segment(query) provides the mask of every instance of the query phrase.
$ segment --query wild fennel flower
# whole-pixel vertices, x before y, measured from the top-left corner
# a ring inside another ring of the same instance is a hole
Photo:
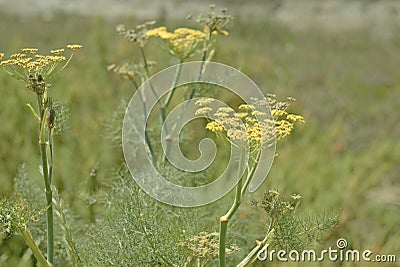
[[[50,53],[56,55],[63,54],[64,53],[64,49],[53,49],[55,50],[51,50]]]
[[[6,72],[15,78],[26,82],[27,84],[31,84],[33,76],[39,78],[40,76],[42,81],[52,75],[59,65],[59,64],[63,63],[59,70],[60,71],[64,69],[68,64],[73,56],[74,52],[82,48],[84,46],[74,44],[76,45],[66,45],[72,52],[68,59],[64,56],[64,49],[58,49],[49,51],[51,55],[43,55],[37,54],[38,50],[37,48],[23,48],[20,53],[17,53],[10,55],[9,59],[3,60],[4,54],[1,55],[0,60],[0,67]]]
[[[71,50],[74,51],[81,50],[79,49],[83,48],[83,46],[78,44],[70,44],[72,45],[68,45],[65,47]]]
[[[289,120],[293,122],[300,122],[304,123],[305,121],[303,117],[299,115],[292,114],[288,114],[286,118],[288,119],[286,120]]]
[[[33,54],[38,52],[38,49],[36,48],[24,48],[20,50],[24,53],[28,53]]]
[[[212,110],[212,108],[208,107],[201,107],[203,108],[198,108],[200,109],[196,110],[195,115],[204,115],[209,114]]]
[[[213,114],[216,119],[207,123],[206,129],[220,136],[224,134],[226,138],[232,141],[249,141],[250,151],[256,151],[265,144],[269,144],[271,140],[275,137],[279,140],[290,134],[294,128],[294,123],[299,122],[305,123],[303,116],[293,114],[289,114],[286,110],[290,102],[282,102],[276,101],[275,96],[270,95],[265,100],[256,100],[251,104],[240,104],[236,113],[232,108],[226,107],[219,108],[215,111],[208,106],[211,102],[207,99],[200,99],[195,104],[200,107],[196,112],[198,115]],[[263,106],[267,105],[272,109],[271,113],[273,118],[268,118],[270,117],[259,109]]]
[[[212,98],[202,98],[198,100],[195,103],[196,106],[206,106],[214,102],[216,100]]]
[[[225,129],[222,124],[217,121],[213,121],[209,122],[206,126],[206,129],[216,133],[217,132],[221,132],[225,131]]]
[[[204,40],[206,36],[204,32],[188,28],[179,28],[174,30],[174,32],[168,32],[166,27],[160,27],[147,31],[146,35],[149,37],[158,37],[162,39],[168,46],[168,52],[172,55],[177,57],[181,59],[181,60],[193,57],[202,51],[202,45]]]

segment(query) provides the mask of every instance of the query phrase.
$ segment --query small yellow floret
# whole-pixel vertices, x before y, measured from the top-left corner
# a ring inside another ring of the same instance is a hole
[[[81,45],[75,44],[71,44],[73,45],[68,45],[65,47],[73,51],[76,51],[84,47]]]
[[[50,53],[53,54],[58,55],[64,53],[64,49],[53,49],[55,50],[51,50]]]
[[[38,52],[38,49],[36,48],[24,48],[20,50],[24,53],[34,53]]]

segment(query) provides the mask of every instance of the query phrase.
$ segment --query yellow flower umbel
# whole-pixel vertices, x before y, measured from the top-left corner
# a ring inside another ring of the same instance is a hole
[[[15,78],[26,82],[32,85],[32,81],[33,77],[38,78],[39,83],[44,80],[57,73],[55,70],[61,71],[68,65],[75,51],[79,50],[83,46],[79,45],[67,45],[67,48],[71,50],[68,60],[64,54],[64,49],[57,49],[51,50],[49,55],[45,55],[37,54],[39,49],[33,48],[23,48],[20,53],[17,53],[10,55],[9,59],[3,60],[4,54],[0,54],[0,67],[6,72]],[[35,91],[32,87],[27,87],[38,93],[43,93],[40,89]]]
[[[239,105],[237,113],[232,108],[222,107],[215,110],[209,106],[211,103],[210,99],[200,99],[195,103],[200,108],[196,111],[196,115],[208,115],[213,114],[216,119],[207,123],[206,129],[220,136],[224,136],[231,141],[248,141],[251,152],[257,151],[261,146],[270,144],[271,140],[275,137],[280,140],[290,134],[294,128],[294,123],[299,122],[305,123],[303,116],[293,114],[289,114],[286,110],[290,103],[295,100],[292,98],[288,98],[288,102],[277,102],[274,95],[269,95],[266,99],[254,102],[252,105],[246,104]],[[271,109],[272,117],[261,111],[259,108],[268,104]]]
[[[182,60],[193,57],[202,51],[203,48],[202,45],[206,36],[204,32],[188,28],[178,28],[172,32],[168,32],[166,27],[160,27],[147,31],[146,35],[149,37],[158,37],[168,44],[168,49],[167,49],[170,54],[179,58]]]

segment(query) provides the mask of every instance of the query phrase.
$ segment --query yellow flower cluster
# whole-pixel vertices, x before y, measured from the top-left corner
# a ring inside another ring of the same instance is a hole
[[[26,53],[33,54],[38,52],[38,49],[36,48],[24,48],[20,50],[24,53]]]
[[[213,35],[219,35],[217,34],[225,36],[229,35],[229,32],[225,30],[221,30],[218,26],[218,28],[214,28],[214,30],[210,33]],[[204,32],[209,32],[211,31],[209,27],[206,24],[204,27]]]
[[[195,115],[205,115],[209,114],[212,110],[212,108],[208,107],[201,107],[203,108],[199,108],[197,111],[196,109]]]
[[[299,115],[292,114],[288,114],[286,118],[291,121],[294,122],[300,122],[305,123],[305,121],[303,117]]]
[[[0,66],[7,72],[13,76],[19,79],[24,80],[28,79],[29,74],[34,73],[38,73],[46,76],[53,72],[56,68],[59,63],[64,62],[64,67],[67,65],[72,56],[73,52],[79,50],[84,46],[75,44],[73,45],[67,45],[68,49],[72,50],[72,54],[68,60],[63,54],[65,49],[56,49],[50,51],[51,55],[44,55],[36,54],[39,50],[35,48],[25,48],[21,49],[21,53],[17,53],[10,55],[9,59],[0,61]],[[0,54],[0,59],[3,59],[4,54]]]
[[[198,100],[195,103],[195,105],[200,106],[205,106],[209,105],[214,102],[214,99],[212,98],[202,98]]]
[[[79,50],[84,47],[81,45],[75,44],[71,44],[73,45],[67,45],[66,48],[71,49],[69,50],[75,51]]]
[[[154,29],[146,31],[146,35],[149,37],[159,37],[169,45],[169,52],[174,56],[184,59],[192,57],[201,51],[200,46],[203,42],[206,37],[205,33],[201,31],[187,28],[178,28],[172,32],[168,32],[166,27],[159,27]]]
[[[64,53],[64,49],[53,49],[55,50],[51,50],[50,53],[56,55],[63,54]]]
[[[209,122],[206,126],[206,129],[216,133],[218,132],[222,132],[226,130],[225,129],[223,125],[217,121],[213,121]]]
[[[67,59],[63,56],[49,56],[37,55],[36,54],[34,58],[30,57],[27,57],[26,54],[22,54],[18,53],[19,54],[14,54],[9,57],[12,59],[1,61],[0,66],[15,66],[20,67],[28,71],[29,72],[38,72],[49,64],[61,62],[66,60]]]
[[[269,142],[272,138],[276,137],[280,140],[290,134],[294,128],[294,123],[299,122],[305,123],[303,116],[292,114],[288,114],[287,111],[279,108],[287,108],[289,104],[286,102],[280,102],[274,101],[271,117],[258,109],[258,105],[243,104],[238,107],[238,113],[228,107],[219,107],[213,114],[216,119],[207,123],[206,129],[217,134],[226,134],[227,138],[233,141],[249,141],[250,149],[254,151],[264,144]],[[195,104],[200,107],[196,112],[197,115],[209,115],[215,110],[208,106],[212,101],[209,99],[200,99]]]

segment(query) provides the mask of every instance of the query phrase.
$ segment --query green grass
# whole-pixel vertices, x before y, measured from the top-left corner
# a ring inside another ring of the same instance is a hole
[[[230,27],[230,36],[218,40],[215,60],[242,69],[266,92],[276,93],[280,97],[293,96],[298,100],[292,107],[296,113],[304,114],[307,123],[297,128],[294,134],[278,146],[278,156],[264,185],[256,194],[247,197],[239,211],[238,229],[247,230],[246,234],[238,230],[237,234],[247,235],[247,246],[252,246],[253,239],[261,237],[265,215],[251,207],[248,200],[261,196],[266,188],[276,187],[288,193],[296,192],[302,195],[301,212],[326,211],[339,214],[339,225],[326,241],[333,247],[337,238],[346,238],[352,248],[369,249],[376,253],[397,254],[400,243],[398,236],[400,221],[399,209],[400,137],[400,77],[398,73],[400,58],[398,51],[400,40],[398,36],[386,41],[377,40],[366,31],[330,34],[320,31],[294,32],[279,24],[261,19],[247,24],[238,20]],[[136,24],[133,18],[113,19],[74,17],[61,15],[50,21],[34,18],[21,19],[3,15],[0,27],[1,44],[0,51],[9,54],[23,47],[37,47],[43,50],[60,47],[68,43],[81,43],[86,47],[78,53],[67,69],[55,81],[51,90],[54,97],[67,102],[71,109],[70,129],[65,136],[55,138],[55,151],[56,155],[54,183],[74,213],[89,220],[88,209],[77,196],[80,183],[86,179],[93,167],[98,168],[98,180],[105,185],[111,180],[109,171],[122,163],[121,151],[114,149],[104,133],[104,123],[110,120],[122,97],[129,100],[133,91],[128,82],[119,80],[106,70],[106,65],[137,56],[134,47],[114,32],[114,26],[119,23]],[[13,178],[20,162],[26,162],[29,170],[28,177],[40,186],[42,181],[38,169],[37,137],[31,134],[37,128],[25,103],[36,101],[34,95],[2,72],[0,78],[0,141],[0,194],[11,194],[13,186]],[[173,63],[152,42],[148,52],[149,59],[158,59],[158,70]],[[14,245],[10,242],[0,247],[0,255]],[[225,211],[220,207],[215,216],[215,230],[217,230],[217,218]],[[183,25],[178,21],[169,21],[168,26]],[[97,216],[101,216],[101,210],[96,210]],[[17,254],[23,253],[15,248]]]

